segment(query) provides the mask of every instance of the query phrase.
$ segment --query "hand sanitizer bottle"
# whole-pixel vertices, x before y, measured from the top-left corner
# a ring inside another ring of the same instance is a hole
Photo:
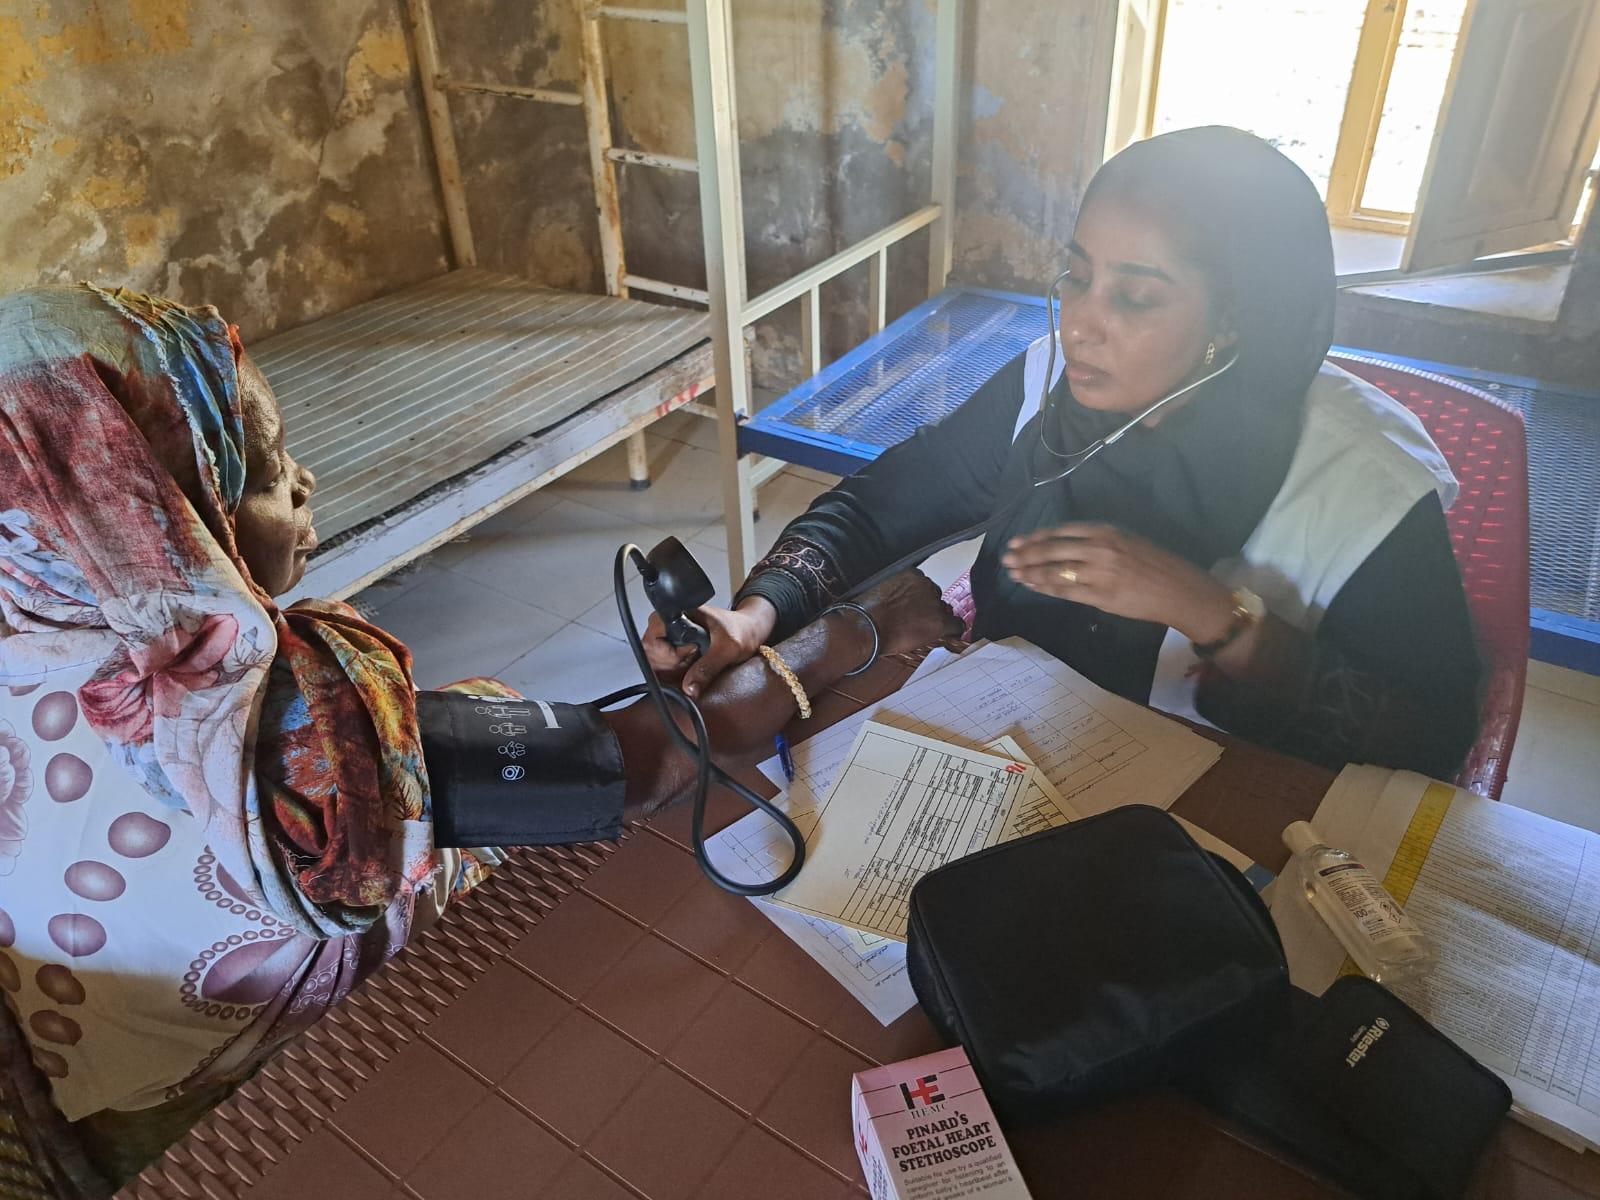
[[[1388,985],[1416,978],[1431,970],[1436,960],[1432,944],[1369,870],[1345,851],[1324,845],[1310,823],[1296,821],[1284,830],[1283,841],[1294,857],[1293,862],[1309,903],[1337,937],[1358,967],[1374,981]]]

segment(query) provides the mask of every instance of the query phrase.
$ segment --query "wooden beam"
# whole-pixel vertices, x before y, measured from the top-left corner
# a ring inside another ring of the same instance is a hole
[[[611,159],[612,137],[605,63],[597,15],[588,0],[574,0],[580,29],[580,86],[586,122],[589,153],[606,288],[610,295],[624,296],[628,294],[618,191],[614,164]]]
[[[680,10],[667,10],[645,9],[608,5],[602,5],[599,9],[599,15],[614,19],[666,24],[687,24],[687,14]]]
[[[614,162],[635,165],[642,165],[691,173],[699,171],[698,163],[693,159],[658,154],[637,150],[612,147],[608,152],[608,157]]]
[[[1345,224],[1358,214],[1371,154],[1381,121],[1384,99],[1406,13],[1406,0],[1368,0],[1330,171],[1327,195],[1328,216],[1336,224]]]
[[[709,304],[709,295],[707,291],[636,275],[629,274],[625,276],[625,284],[631,289],[669,296],[702,304]]]
[[[428,0],[407,0],[407,11],[418,68],[430,136],[441,189],[447,225],[452,245],[453,265],[458,268],[475,266],[477,262],[464,186],[454,138],[447,97],[438,85],[439,61],[436,38]]]
[[[441,75],[436,80],[437,87],[444,91],[469,92],[485,94],[506,98],[528,100],[565,106],[581,106],[584,102],[582,94],[553,89],[504,84],[488,81],[461,80]]]

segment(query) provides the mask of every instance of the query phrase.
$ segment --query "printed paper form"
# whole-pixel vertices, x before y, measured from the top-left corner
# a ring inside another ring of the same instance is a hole
[[[1507,1079],[1518,1110],[1532,1116],[1531,1125],[1570,1143],[1600,1146],[1600,894],[1600,836],[1404,772],[1352,766],[1343,772],[1319,808],[1313,823],[1327,843],[1349,849],[1391,888],[1410,915],[1435,942],[1440,964],[1426,979],[1394,987],[1395,992],[1476,1058]],[[1293,887],[1280,887],[1273,898],[1272,912],[1283,936],[1294,983],[1319,994],[1343,968],[1345,953]]]
[[[998,840],[1004,842],[1065,824],[1079,816],[1066,802],[1043,775],[1034,771],[1023,793],[1006,818]],[[840,936],[863,953],[871,952],[889,941],[882,935],[839,924]],[[1028,763],[1027,758],[1015,741],[1008,737],[995,740],[982,748],[988,753],[1015,762]],[[787,862],[787,839],[783,839],[784,862]]]
[[[996,843],[1030,785],[1035,767],[871,722],[863,722],[807,837],[806,865],[797,880],[772,898],[773,902],[809,915],[900,940],[905,938],[910,889],[923,873]]]
[[[906,947],[900,942],[796,913],[757,897],[751,900],[798,945],[836,979],[885,1026],[910,1009],[916,1001],[905,970]],[[717,869],[738,880],[773,876],[788,863],[788,840],[766,815],[756,810],[706,841],[707,851]],[[1036,773],[1030,790],[1015,809],[1001,836],[1004,841],[1078,817],[1042,775]],[[1026,758],[1013,740],[1000,739],[985,748],[992,753],[1015,760]],[[814,815],[803,826],[808,832]]]
[[[795,812],[808,811],[827,795],[834,775],[867,719],[958,745],[982,745],[1009,734],[1066,800],[1085,813],[1100,812],[1131,801],[1167,807],[1219,757],[1221,748],[1168,718],[1102,690],[1043,650],[1018,638],[977,646],[930,674],[916,676],[893,695],[801,743],[793,752],[796,777],[788,789]],[[780,787],[786,785],[774,762],[762,766]]]

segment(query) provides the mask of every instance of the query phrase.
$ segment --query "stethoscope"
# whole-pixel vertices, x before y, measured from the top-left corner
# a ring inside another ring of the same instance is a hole
[[[1030,454],[1028,472],[1030,487],[1022,490],[980,522],[924,546],[900,558],[856,586],[845,599],[852,599],[888,578],[917,565],[942,550],[987,533],[1001,521],[1008,518],[1034,490],[1065,479],[1154,415],[1232,369],[1240,359],[1236,348],[1226,360],[1212,370],[1152,403],[1107,435],[1077,451],[1063,452],[1050,444],[1049,429],[1055,422],[1055,404],[1051,395],[1057,350],[1061,341],[1056,317],[1060,285],[1070,276],[1070,268],[1061,272],[1052,282],[1045,296],[1049,328],[1049,355],[1040,388],[1039,403],[1039,444],[1055,461],[1066,464],[1052,473],[1037,475],[1033,467],[1039,456]]]

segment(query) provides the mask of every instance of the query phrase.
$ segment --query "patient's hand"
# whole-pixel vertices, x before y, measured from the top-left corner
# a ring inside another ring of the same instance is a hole
[[[909,570],[878,584],[857,600],[871,615],[880,635],[880,654],[902,653],[960,637],[963,631],[962,623],[944,602],[939,586],[918,570]]]
[[[771,754],[773,735],[793,720],[797,704],[789,686],[750,650],[746,654],[725,626],[723,652],[742,659],[701,677],[698,700],[716,760],[728,767],[752,765]],[[652,705],[642,701],[605,715],[620,741],[629,776],[628,818],[639,819],[690,788],[694,772],[690,758],[668,743]],[[880,654],[901,653],[960,635],[961,623],[943,602],[937,585],[917,571],[907,571],[875,587],[858,599],[878,630]],[[858,612],[839,611],[811,623],[778,648],[810,697],[818,695],[843,675],[866,662],[873,648],[872,634]],[[758,648],[774,628],[775,612],[750,615]],[[669,710],[682,731],[690,733],[689,717],[674,706]],[[650,630],[660,649],[673,653],[657,623]],[[701,610],[714,622],[717,615],[740,617],[724,610]],[[720,648],[714,631],[712,649],[714,658]]]
[[[694,649],[673,647],[666,641],[664,627],[658,615],[652,614],[644,639],[647,656],[657,674],[670,679],[682,673],[681,686],[691,698],[700,698],[710,684],[728,670],[753,658],[761,645],[769,641],[776,622],[777,612],[767,600],[750,596],[734,610],[706,607],[693,614],[711,633],[711,650],[686,668]],[[870,613],[879,633],[881,654],[903,653],[961,635],[962,625],[942,600],[938,586],[916,570],[908,570],[877,585],[856,601]],[[834,620],[860,621],[859,614],[836,614]],[[843,668],[853,669],[862,659]]]

